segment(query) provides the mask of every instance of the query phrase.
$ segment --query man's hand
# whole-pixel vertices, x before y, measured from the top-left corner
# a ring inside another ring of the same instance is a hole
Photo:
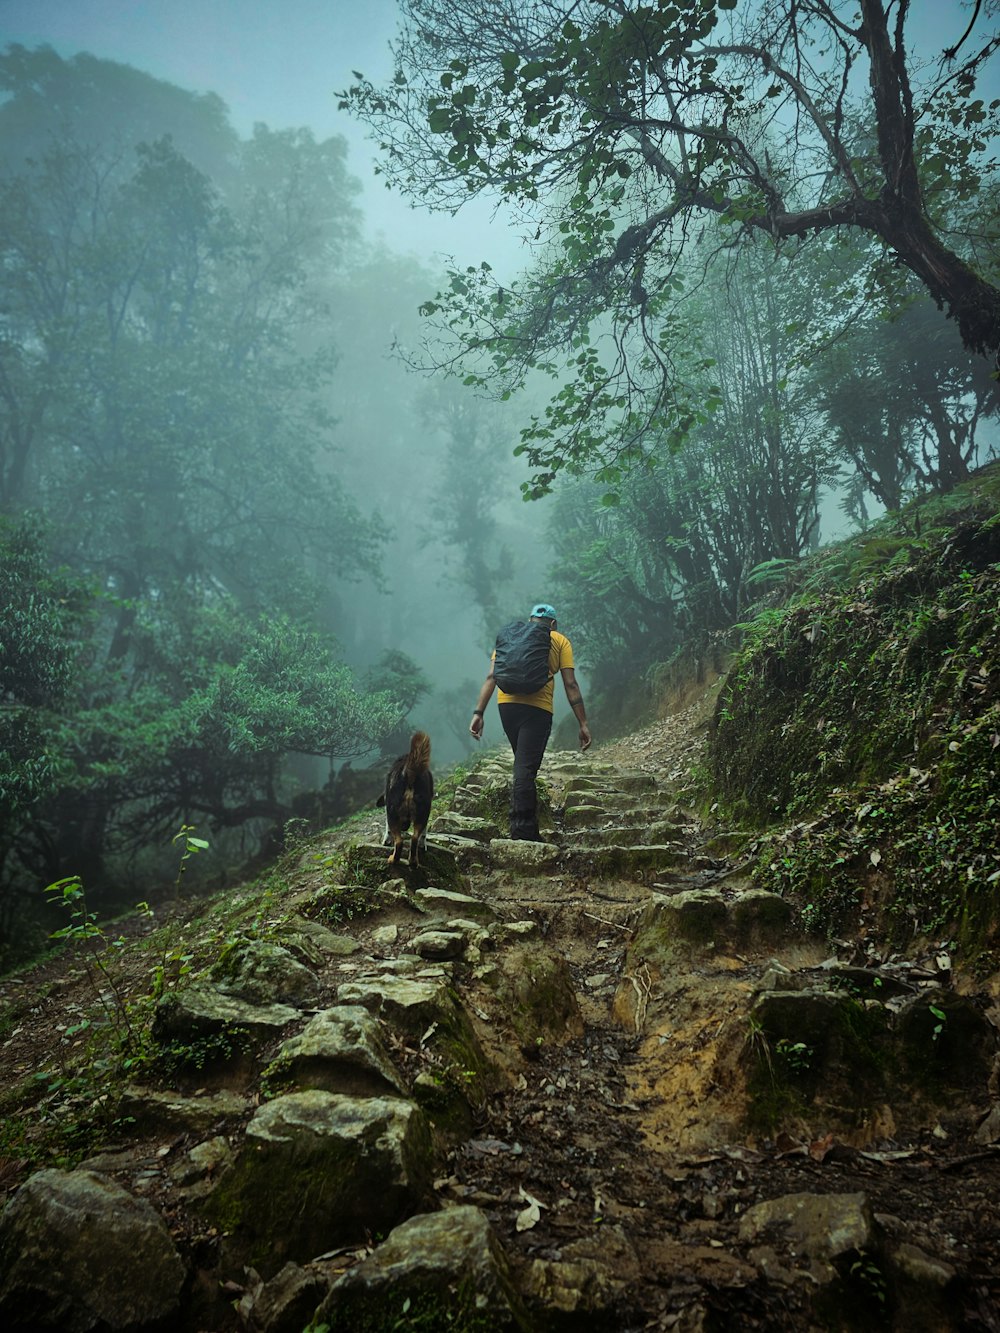
[[[586,751],[591,744],[592,739],[587,722],[581,722],[579,728],[579,738],[581,751]]]
[[[481,714],[475,713],[471,720],[469,730],[475,740],[480,741],[484,726],[484,718]]]

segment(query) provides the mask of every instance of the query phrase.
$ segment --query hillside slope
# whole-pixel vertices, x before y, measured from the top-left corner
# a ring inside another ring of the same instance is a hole
[[[0,984],[3,1214],[0,1218],[0,1316],[9,1330],[319,1330],[1000,1329],[1000,1243],[992,1217],[1000,1179],[1000,1098],[993,861],[996,599],[993,504],[976,491],[881,555],[863,541],[827,554],[751,628],[730,673],[680,711],[584,756],[552,750],[543,767],[545,843],[513,843],[502,837],[510,760],[501,750],[441,782],[425,867],[389,869],[374,811],[303,842],[255,882],[104,927],[70,896],[68,950]]]

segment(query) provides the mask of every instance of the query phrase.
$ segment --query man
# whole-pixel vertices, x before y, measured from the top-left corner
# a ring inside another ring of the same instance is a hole
[[[540,603],[533,607],[529,617],[550,629],[549,679],[543,687],[530,695],[508,694],[498,688],[493,674],[496,652],[492,656],[490,673],[482,685],[470,725],[470,732],[477,741],[481,738],[484,726],[484,713],[494,689],[498,689],[498,707],[501,723],[513,750],[514,758],[510,819],[510,838],[541,842],[538,825],[536,777],[543,758],[553,721],[554,678],[557,672],[561,675],[567,700],[579,724],[580,748],[584,751],[592,744],[582,694],[576,681],[572,649],[569,639],[556,631],[556,612],[550,604]]]

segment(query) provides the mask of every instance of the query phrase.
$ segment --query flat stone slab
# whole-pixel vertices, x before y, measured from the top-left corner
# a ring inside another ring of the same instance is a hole
[[[184,989],[167,995],[158,1006],[154,1022],[154,1038],[161,1040],[177,1037],[184,1039],[201,1035],[212,1035],[238,1028],[262,1034],[278,1031],[299,1017],[299,1010],[283,1004],[256,1005],[224,993],[211,986],[194,984]]]
[[[134,1121],[136,1129],[173,1133],[203,1134],[222,1121],[237,1120],[247,1108],[244,1099],[235,1093],[224,1091],[198,1097],[185,1096],[171,1091],[163,1091],[131,1085],[124,1090],[118,1112],[122,1118]]]
[[[626,793],[647,792],[656,791],[658,785],[654,775],[640,771],[618,770],[612,775],[582,775],[572,778],[567,787],[567,792],[586,791],[610,791]]]
[[[658,873],[687,861],[686,853],[676,846],[664,845],[644,845],[624,846],[613,844],[600,847],[575,848],[565,858],[572,867],[597,875],[617,875],[625,877],[636,874]],[[614,837],[614,830],[608,830],[609,836]]]
[[[466,917],[491,920],[496,916],[491,906],[480,898],[452,890],[429,887],[425,889],[418,889],[413,896],[419,907],[429,914],[453,916],[459,914]]]
[[[341,984],[336,992],[339,1003],[361,1005],[412,1037],[421,1038],[431,1029],[460,1029],[467,1023],[463,1009],[456,1001],[441,966],[429,977],[391,976],[364,978]]]
[[[317,964],[323,960],[323,956],[348,956],[360,950],[360,944],[352,936],[335,933],[320,923],[297,915],[276,930],[278,939],[294,952],[301,949]]]
[[[526,871],[540,871],[553,868],[558,864],[562,854],[559,847],[552,843],[510,839],[497,839],[490,844],[490,856],[492,863],[496,866],[512,869],[522,869]]]
[[[605,789],[607,790],[571,790],[567,792],[564,801],[564,806],[567,811],[578,806],[594,807],[608,811],[629,811],[649,808],[642,802],[638,802],[633,794],[623,791]]]
[[[462,932],[442,929],[421,932],[411,940],[411,946],[422,958],[430,960],[449,961],[461,957],[466,949],[466,937]]]
[[[446,812],[432,819],[428,833],[437,841],[442,833],[478,842],[488,842],[492,839],[500,836],[501,830],[495,822],[475,815],[465,815],[453,812]]]

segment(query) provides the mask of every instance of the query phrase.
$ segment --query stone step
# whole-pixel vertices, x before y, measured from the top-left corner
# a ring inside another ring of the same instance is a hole
[[[573,819],[567,819],[565,842],[573,848],[601,847],[610,842],[622,846],[632,846],[645,844],[670,845],[678,842],[687,848],[692,831],[688,825],[665,821],[639,824],[619,825],[609,821],[598,824],[586,823],[578,827]]]
[[[618,812],[629,812],[637,819],[653,817],[663,818],[665,810],[673,808],[673,803],[665,796],[661,802],[647,800],[638,800],[634,794],[625,792],[607,791],[603,792],[567,792],[563,804],[563,810],[569,810],[580,806]]]
[[[436,839],[440,834],[447,834],[480,842],[488,842],[501,835],[501,829],[494,821],[475,815],[463,814],[457,811],[448,811],[431,819],[428,830],[429,836]]]
[[[620,770],[609,775],[579,775],[572,778],[566,785],[566,792],[588,791],[597,792],[613,791],[618,792],[652,792],[658,790],[659,785],[653,775],[639,771]]]

